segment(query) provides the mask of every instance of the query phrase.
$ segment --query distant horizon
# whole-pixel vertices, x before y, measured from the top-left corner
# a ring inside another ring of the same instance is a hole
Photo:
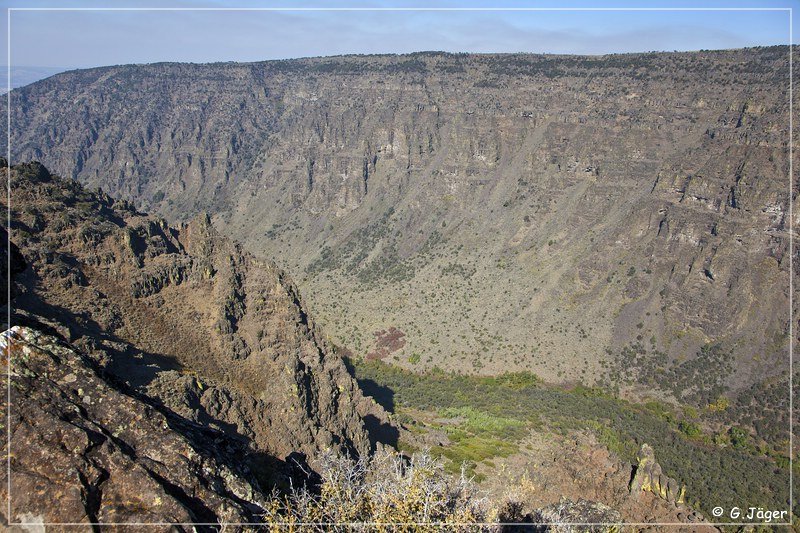
[[[425,50],[395,53],[390,52],[380,53],[351,53],[283,58],[235,61],[160,61],[110,64],[82,67],[67,66],[63,67],[28,65],[11,66],[12,70],[12,81],[11,89],[18,89],[59,74],[75,71],[128,66],[142,66],[164,64],[210,65],[235,64],[251,64],[275,62],[356,57],[404,56],[430,54],[487,56],[498,55],[518,55],[568,57],[586,57],[599,58],[611,56],[657,54],[682,54],[728,52],[743,50],[779,47],[789,48],[789,44],[775,44],[730,48],[683,50],[653,50],[629,52],[615,52],[599,54],[580,54],[537,52],[454,52],[439,50]],[[0,64],[0,94],[5,94],[8,89],[8,65]]]
[[[293,57],[256,59],[250,60],[217,60],[199,61],[177,60],[162,60],[143,62],[134,62],[101,64],[90,66],[82,66],[24,65],[11,65],[12,69],[56,69],[62,72],[132,65],[187,64],[203,65],[236,63],[243,64],[304,60],[349,57],[370,57],[422,55],[427,54],[488,56],[495,55],[519,55],[577,57],[599,57],[625,55],[663,54],[680,54],[726,52],[754,49],[784,47],[789,48],[788,43],[784,44],[780,43],[738,47],[702,49],[672,50],[649,50],[599,53],[567,53],[553,52],[507,51],[460,52],[430,49],[404,52],[348,53],[297,56]],[[0,63],[0,69],[7,70],[8,64]]]
[[[126,0],[109,7],[100,0],[73,0],[54,9],[46,0],[6,0],[7,10],[1,10],[0,41],[7,48],[4,62],[15,68],[70,70],[130,64],[177,63],[246,63],[354,55],[404,54],[440,51],[445,53],[573,55],[596,56],[639,53],[721,50],[789,45],[790,10],[799,0],[766,0],[755,8],[746,0],[676,0],[667,7],[658,7],[641,0],[616,0],[613,7],[594,0],[573,0],[567,8],[551,0],[506,0],[501,7],[486,6],[478,0],[432,0],[421,8],[416,0],[331,0],[320,6],[288,0],[238,0],[234,8],[222,0]]]

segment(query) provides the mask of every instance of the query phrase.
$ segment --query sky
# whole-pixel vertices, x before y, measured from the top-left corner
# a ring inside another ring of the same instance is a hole
[[[661,50],[723,49],[789,43],[789,12],[767,11],[760,8],[800,8],[800,0],[661,1],[510,1],[507,2],[461,0],[344,0],[303,2],[289,0],[2,0],[3,8],[11,8],[11,36],[8,35],[8,9],[2,9],[3,73],[8,62],[8,42],[15,86],[55,71],[125,63],[251,61],[354,53],[406,53],[407,51],[440,50],[450,52],[534,52],[535,53],[604,54]],[[723,9],[714,11],[514,11],[475,10],[475,8],[547,8],[547,7],[600,8],[698,7]],[[87,11],[86,8],[121,7],[142,9],[152,7],[184,9],[180,11]],[[283,11],[192,11],[189,8],[289,8]],[[359,11],[297,11],[298,7],[361,8]],[[83,10],[21,10],[22,8],[82,8]],[[449,9],[430,11],[410,10],[419,6]],[[734,11],[721,8],[759,8],[759,11]]]

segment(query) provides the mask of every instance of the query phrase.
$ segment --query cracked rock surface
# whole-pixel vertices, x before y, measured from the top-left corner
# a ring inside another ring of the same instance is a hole
[[[169,416],[142,398],[113,386],[97,373],[89,359],[55,337],[27,327],[15,326],[3,334],[0,345],[10,356],[11,380],[10,444],[2,449],[11,455],[11,518],[12,522],[74,523],[163,522],[191,523],[250,522],[258,520],[260,501],[258,485],[246,479],[248,472],[236,471],[235,453],[242,453],[241,445],[214,431],[175,416]],[[8,493],[5,482],[0,489],[0,497],[5,501]],[[0,467],[4,480],[7,474],[5,460]],[[2,411],[9,409],[3,394]]]

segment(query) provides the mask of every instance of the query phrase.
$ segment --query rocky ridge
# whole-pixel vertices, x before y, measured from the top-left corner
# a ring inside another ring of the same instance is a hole
[[[179,229],[170,228],[164,221],[137,212],[129,203],[116,201],[102,192],[90,193],[75,182],[51,175],[41,164],[33,163],[11,168],[12,206],[11,239],[17,244],[29,266],[17,276],[18,293],[12,307],[17,325],[32,321],[48,323],[69,342],[90,356],[103,371],[190,421],[219,430],[248,444],[256,452],[283,459],[293,453],[312,462],[320,452],[331,448],[351,455],[367,454],[395,431],[382,410],[364,396],[309,317],[290,278],[273,264],[256,260],[235,244],[220,236],[204,215]]]

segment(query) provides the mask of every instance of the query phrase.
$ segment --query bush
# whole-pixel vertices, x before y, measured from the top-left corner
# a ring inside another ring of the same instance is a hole
[[[329,531],[338,529],[332,524],[341,524],[341,530],[353,530],[353,524],[369,524],[375,526],[394,524],[389,530],[399,530],[396,525],[401,524],[410,531],[443,530],[441,524],[468,524],[496,522],[497,512],[491,508],[487,499],[478,497],[476,486],[463,475],[453,478],[445,472],[441,463],[426,453],[413,454],[409,459],[394,451],[380,451],[370,458],[363,457],[357,460],[330,453],[322,456],[320,472],[323,480],[317,490],[294,489],[285,497],[273,496],[264,520],[277,530]],[[464,529],[472,531],[491,529],[474,525]]]
[[[700,427],[695,423],[687,421],[681,421],[679,424],[679,428],[682,433],[689,437],[697,437],[702,435],[703,433]]]
[[[733,447],[737,449],[744,450],[748,450],[750,447],[750,437],[748,433],[743,429],[735,426],[730,428],[728,433],[730,442]]]

